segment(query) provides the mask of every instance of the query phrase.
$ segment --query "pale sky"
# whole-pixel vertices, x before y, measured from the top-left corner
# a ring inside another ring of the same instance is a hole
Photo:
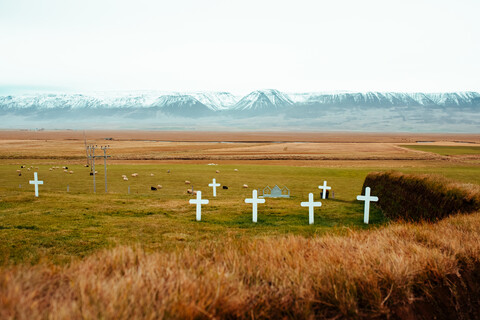
[[[156,90],[163,91],[225,91],[244,93],[257,89],[272,88],[287,92],[334,91],[338,90],[361,91],[422,91],[427,92],[480,90],[480,0],[406,0],[400,1],[378,0],[298,0],[294,1],[268,0],[174,0],[168,1],[124,0],[0,0],[0,92],[28,90],[81,92],[88,91]]]

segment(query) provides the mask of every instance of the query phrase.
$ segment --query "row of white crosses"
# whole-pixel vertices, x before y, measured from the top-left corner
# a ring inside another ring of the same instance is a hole
[[[366,187],[365,192],[365,196],[361,195],[357,196],[357,200],[364,201],[364,223],[369,224],[369,216],[370,202],[374,201],[374,202],[378,201],[378,197],[369,195],[371,191],[370,187]],[[255,224],[257,221],[258,204],[266,203],[264,198],[258,198],[258,190],[252,190],[252,198],[246,198],[245,203],[252,204],[252,220]],[[309,207],[309,224],[314,224],[314,208],[322,206],[322,202],[315,202],[313,193],[309,193],[309,202],[301,202],[301,207]],[[196,220],[201,221],[201,204],[209,204],[209,200],[201,198],[201,191],[197,191],[197,198],[189,200],[190,204],[196,204]],[[322,185],[317,188],[322,189],[322,199],[326,199],[326,192],[332,188],[328,185],[326,180]],[[222,184],[216,183],[215,178],[208,186],[213,188],[213,196],[216,197],[216,187],[218,187]]]
[[[378,202],[378,197],[369,195],[371,191],[370,187],[366,187],[365,192],[365,196],[358,195],[356,200],[365,201],[364,208],[364,223],[369,224],[369,217],[370,201]],[[266,203],[264,198],[258,198],[258,194],[257,190],[252,190],[252,198],[245,199],[245,203],[249,203],[252,204],[252,221],[256,224],[257,218],[258,204]],[[309,193],[309,202],[301,202],[301,207],[309,207],[309,224],[314,224],[314,208],[322,206],[322,202],[314,202],[314,197],[313,193]],[[197,191],[197,199],[189,199],[189,204],[196,204],[196,220],[201,221],[201,205],[209,203],[209,200],[201,198],[201,191]],[[38,186],[43,185],[43,181],[38,180],[37,172],[34,172],[34,180],[30,180],[29,183],[35,185],[35,197],[38,197]],[[317,187],[323,190],[322,195],[322,199],[326,199],[326,191],[331,189],[331,187],[327,185],[327,181],[324,181],[324,185]],[[222,184],[217,183],[215,179],[213,179],[212,183],[208,186],[213,188],[213,196],[216,197],[216,187],[218,187]]]

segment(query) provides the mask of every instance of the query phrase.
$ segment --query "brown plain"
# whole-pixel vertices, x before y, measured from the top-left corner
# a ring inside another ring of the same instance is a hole
[[[404,148],[400,145],[427,141],[439,145],[465,145],[480,144],[480,134],[433,134],[387,133],[304,132],[230,132],[114,131],[5,131],[0,131],[0,159],[61,159],[80,160],[85,159],[84,136],[88,144],[110,145],[109,153],[116,162],[195,162],[200,163],[214,161],[222,163],[239,162],[274,164],[278,163],[303,165],[320,161],[353,161],[360,160],[367,161],[396,160],[400,161],[421,160],[441,160],[446,158],[435,154]]]

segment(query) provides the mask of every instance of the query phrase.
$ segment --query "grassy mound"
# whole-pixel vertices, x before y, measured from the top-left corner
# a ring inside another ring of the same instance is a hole
[[[460,183],[451,181],[439,176],[429,175],[416,175],[404,174],[396,172],[375,172],[369,174],[366,178],[363,187],[363,193],[366,187],[372,188],[372,194],[379,197],[377,204],[382,210],[387,217],[397,220],[416,221],[436,221],[458,212],[467,213],[480,210],[480,187],[477,185]]]

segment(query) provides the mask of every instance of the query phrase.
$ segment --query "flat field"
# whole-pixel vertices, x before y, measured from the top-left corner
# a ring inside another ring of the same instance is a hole
[[[104,168],[102,159],[96,160],[96,193],[93,193],[93,178],[90,167],[86,167],[83,132],[55,132],[1,131],[0,136],[0,262],[6,270],[16,266],[45,265],[67,266],[76,261],[84,261],[104,249],[133,247],[150,254],[165,254],[182,255],[186,252],[218,252],[226,244],[232,248],[241,248],[242,244],[273,240],[283,244],[290,235],[313,241],[338,235],[346,236],[367,230],[379,231],[397,224],[385,218],[380,210],[373,204],[369,225],[363,224],[363,203],[355,199],[361,192],[365,176],[372,171],[396,170],[406,173],[436,174],[465,183],[480,184],[480,159],[478,153],[437,152],[441,150],[476,148],[480,141],[479,135],[446,135],[311,133],[239,133],[85,132],[87,144],[110,145],[107,171],[108,193],[104,189]],[[290,199],[266,199],[266,204],[259,204],[258,223],[252,223],[251,205],[244,203],[244,198],[251,197],[253,188],[261,191],[267,186],[287,186],[291,194]],[[195,206],[187,202],[194,197],[186,192],[191,186],[211,202],[203,206],[201,222],[195,221]],[[314,193],[316,201],[322,201],[322,206],[315,209],[315,225],[308,225],[308,208],[300,207],[300,202],[307,201],[309,192]],[[332,188],[335,198],[321,200],[319,186],[325,179]],[[38,198],[34,198],[34,187],[27,182],[33,179],[33,172],[38,172],[39,179],[44,181]],[[217,198],[213,197],[209,184],[214,178],[229,189],[219,188]],[[409,147],[418,141],[434,143],[436,149]],[[163,186],[154,192],[150,189],[159,185]],[[198,317],[195,312],[186,316]],[[126,182],[121,175],[129,177]]]
[[[423,151],[427,152],[436,153],[440,155],[450,156],[455,155],[480,155],[480,146],[474,146],[464,145],[460,146],[444,145],[403,145],[410,149]]]
[[[230,161],[234,164],[242,162],[275,163],[286,165],[306,165],[315,161],[338,160],[433,160],[443,159],[439,154],[420,152],[401,146],[419,141],[432,141],[441,145],[472,146],[480,144],[479,135],[468,134],[418,134],[328,133],[261,133],[187,132],[95,131],[91,132],[73,131],[0,131],[0,159],[38,159],[83,160],[85,156],[85,142],[111,146],[110,154],[113,162],[125,160],[152,161],[160,160],[167,161],[189,161],[186,163],[205,163],[201,161]]]
[[[358,135],[340,133],[336,139],[344,142],[327,142],[334,134],[292,134],[293,138],[283,134],[244,134],[219,133],[216,138],[229,139],[230,143],[214,139],[213,133],[151,133],[133,132],[130,136],[117,132],[87,132],[88,144],[110,144],[107,174],[108,191],[105,195],[103,161],[97,158],[96,194],[93,193],[93,179],[90,167],[85,167],[85,156],[83,132],[16,132],[4,132],[0,135],[0,184],[0,237],[1,261],[6,262],[35,262],[45,258],[57,263],[66,262],[73,257],[86,255],[96,250],[121,244],[138,244],[148,249],[170,249],[185,246],[196,246],[202,240],[216,241],[225,237],[259,237],[292,234],[310,236],[328,233],[343,233],[350,229],[376,228],[388,222],[377,208],[373,206],[370,225],[363,224],[363,203],[355,200],[361,191],[364,178],[369,172],[379,170],[400,170],[404,172],[434,173],[465,182],[480,184],[480,169],[475,159],[447,158],[433,153],[411,150],[400,145],[398,141],[440,138],[447,143],[460,143],[460,149],[467,142],[478,142],[478,136],[411,136],[362,134]],[[251,223],[251,205],[245,204],[244,199],[251,196],[253,188],[261,194],[266,185],[286,187],[292,192],[290,199],[267,199],[266,204],[259,206],[259,219],[257,224]],[[317,188],[325,179],[331,187],[335,197],[322,201],[322,207],[315,210],[315,225],[308,225],[308,209],[300,206],[300,202],[306,201],[311,191],[319,201],[321,191]],[[202,222],[195,222],[195,207],[187,202],[194,197],[186,192],[191,186],[211,202],[203,208]],[[33,197],[33,186],[27,182],[33,178],[34,170],[44,182],[40,187],[40,198]],[[219,188],[217,197],[213,198],[209,184],[214,178],[229,190]],[[155,140],[144,141],[147,135],[154,135]],[[194,141],[165,141],[182,138]],[[154,192],[150,189],[159,185],[163,186]],[[64,165],[73,173],[63,172]],[[129,180],[124,182],[122,175],[126,175]]]

